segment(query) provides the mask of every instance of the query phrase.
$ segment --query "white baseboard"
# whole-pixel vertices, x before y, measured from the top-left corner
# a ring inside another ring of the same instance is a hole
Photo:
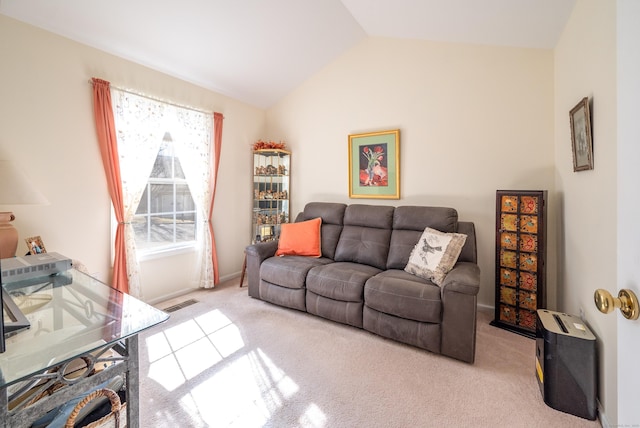
[[[220,277],[220,282],[224,282],[235,278],[239,278],[241,275],[241,271],[239,271],[234,273]]]
[[[184,288],[174,292],[157,297],[151,300],[144,302],[150,305],[155,305],[171,299],[177,298],[181,296],[185,295],[198,290],[197,288]],[[241,276],[241,271],[220,277],[220,282],[224,282]]]
[[[488,305],[479,303],[477,305],[478,309],[479,308],[486,311],[490,311],[495,312],[495,306]]]
[[[597,403],[598,413],[598,418],[603,428],[613,428],[609,422],[602,406],[599,399],[596,400]]]

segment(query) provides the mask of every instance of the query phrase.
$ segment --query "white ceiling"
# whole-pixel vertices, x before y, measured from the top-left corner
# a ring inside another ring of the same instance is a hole
[[[366,37],[374,36],[553,49],[577,0],[173,0],[112,0],[99,2],[95,0],[0,0],[0,13],[262,108],[269,107],[327,64]]]

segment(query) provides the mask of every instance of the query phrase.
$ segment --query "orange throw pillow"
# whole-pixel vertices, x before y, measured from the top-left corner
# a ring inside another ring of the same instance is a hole
[[[293,255],[315,257],[321,257],[321,244],[320,235],[322,219],[319,217],[314,219],[301,222],[281,224],[281,229],[276,256]]]

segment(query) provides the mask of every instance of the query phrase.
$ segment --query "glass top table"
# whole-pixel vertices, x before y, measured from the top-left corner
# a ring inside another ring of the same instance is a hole
[[[82,355],[126,339],[167,320],[169,315],[125,293],[119,291],[76,269],[72,268],[62,273],[1,284],[30,323],[30,327],[15,331],[6,336],[6,351],[0,354],[0,388],[4,388],[43,372],[53,367]]]

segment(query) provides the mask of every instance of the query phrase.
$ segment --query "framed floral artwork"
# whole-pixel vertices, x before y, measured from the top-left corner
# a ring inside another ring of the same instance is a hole
[[[367,133],[349,135],[349,198],[400,199],[400,130],[389,130]]]
[[[584,97],[570,112],[571,137],[572,147],[574,172],[593,169],[593,151],[589,102],[588,97]]]

